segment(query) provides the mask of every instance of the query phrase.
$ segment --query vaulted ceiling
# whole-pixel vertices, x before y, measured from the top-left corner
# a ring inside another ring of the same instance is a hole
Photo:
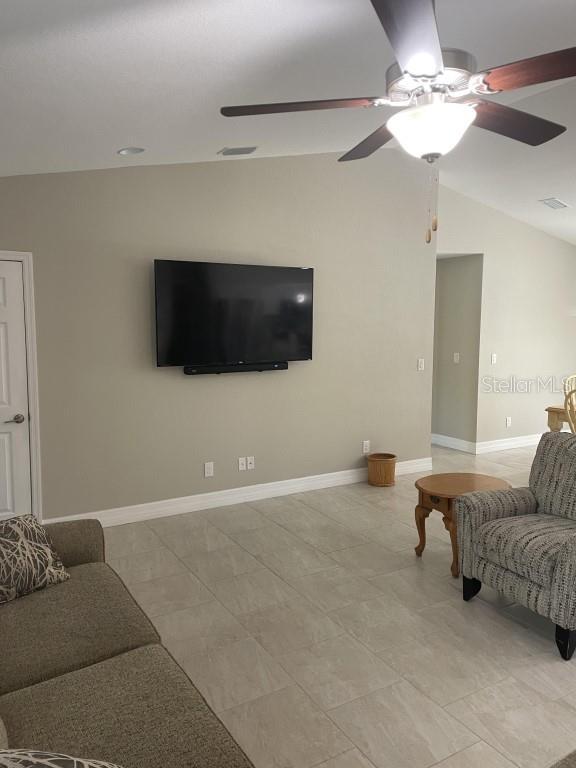
[[[219,108],[225,104],[379,95],[384,92],[385,70],[393,61],[392,52],[369,0],[115,0],[3,0],[0,27],[0,176],[137,165],[224,160],[216,153],[224,147],[258,145],[257,157],[296,155],[346,151],[387,119],[390,109],[349,110],[231,119],[220,117]],[[543,147],[531,148],[472,127],[459,147],[441,162],[442,183],[560,237],[576,242],[576,83],[575,79],[548,86],[526,89],[499,99],[569,126],[566,133]],[[464,48],[475,55],[481,68],[576,45],[576,2],[569,0],[485,0],[481,3],[458,0],[436,0],[442,46]],[[557,211],[546,208],[537,200],[555,195],[575,207]],[[116,149],[130,145],[146,147],[144,155],[118,157]]]

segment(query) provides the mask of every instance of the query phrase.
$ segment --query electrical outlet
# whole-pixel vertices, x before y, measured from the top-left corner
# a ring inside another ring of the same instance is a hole
[[[246,471],[247,469],[247,464],[246,457],[239,457],[238,460],[238,470],[241,471]]]
[[[424,358],[418,358],[417,365],[417,371],[421,372],[425,370],[425,362]]]
[[[211,462],[205,462],[204,465],[204,476],[205,478],[209,478],[214,476],[214,462],[210,461]]]
[[[491,365],[496,365],[497,363],[497,355],[496,353],[492,353],[491,356]]]
[[[255,468],[255,457],[253,456],[248,456],[246,460],[248,470],[254,470]]]
[[[458,352],[454,352],[453,355],[453,360],[454,364],[459,364],[460,362],[460,353]]]
[[[508,416],[506,418],[506,428],[510,428],[512,424],[512,417]]]
[[[364,440],[362,444],[362,452],[365,456],[366,455],[370,453],[370,440]]]

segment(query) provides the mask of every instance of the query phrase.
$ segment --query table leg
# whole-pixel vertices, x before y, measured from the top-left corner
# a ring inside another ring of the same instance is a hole
[[[550,431],[557,432],[562,431],[563,425],[563,420],[559,417],[557,413],[549,412],[548,415],[548,426]]]
[[[425,523],[426,519],[430,514],[431,510],[419,505],[417,505],[415,509],[415,519],[419,537],[419,543],[415,548],[415,552],[418,557],[421,557],[426,545],[426,538]]]
[[[456,522],[452,517],[451,512],[443,517],[444,526],[450,535],[452,549],[453,559],[451,567],[451,573],[454,578],[458,578],[459,574],[459,555],[458,551],[457,528]]]

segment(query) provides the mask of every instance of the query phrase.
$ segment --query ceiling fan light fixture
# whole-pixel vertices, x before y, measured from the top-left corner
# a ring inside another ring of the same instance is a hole
[[[411,56],[406,67],[406,72],[415,77],[432,77],[438,74],[435,58],[432,54],[425,52],[420,52]]]
[[[409,108],[397,113],[388,120],[386,127],[407,153],[415,157],[425,159],[431,162],[452,150],[460,141],[477,116],[473,106],[469,104],[442,102],[435,102]]]

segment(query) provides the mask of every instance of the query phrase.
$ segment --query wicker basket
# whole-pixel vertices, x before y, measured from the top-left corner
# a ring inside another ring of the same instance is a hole
[[[367,459],[368,463],[368,481],[370,485],[377,486],[391,486],[395,484],[395,477],[396,455],[389,453],[375,453],[369,455]]]

